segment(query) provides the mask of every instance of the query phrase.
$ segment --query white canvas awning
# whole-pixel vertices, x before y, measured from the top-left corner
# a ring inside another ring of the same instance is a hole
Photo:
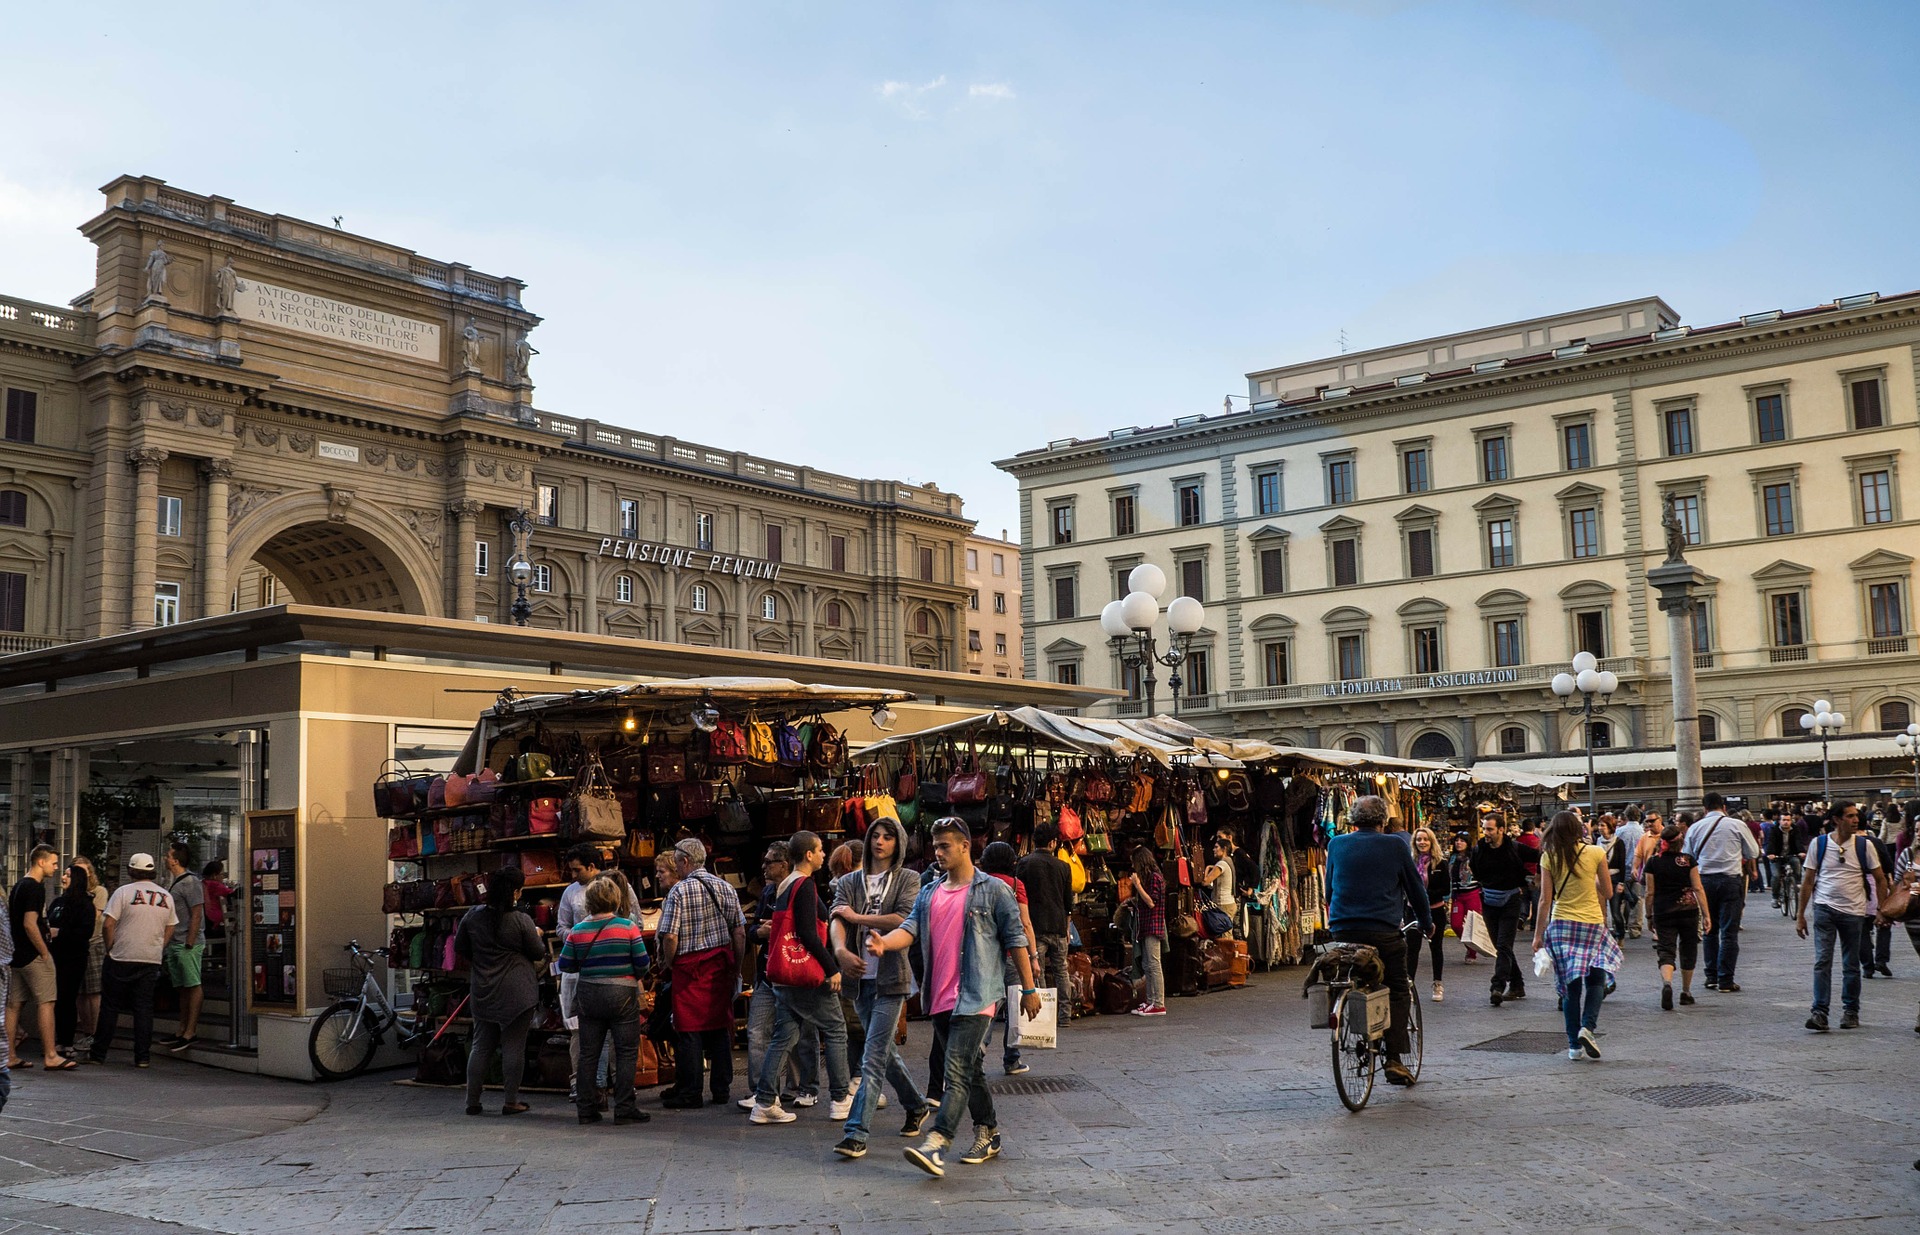
[[[1821,745],[1816,739],[1752,743],[1703,749],[1703,768],[1732,768],[1779,764],[1818,764],[1822,757]],[[1653,771],[1675,771],[1677,759],[1672,748],[1629,751],[1595,751],[1594,762],[1595,774],[1620,774]],[[1890,736],[1856,736],[1833,739],[1828,742],[1828,759],[1833,763],[1902,757]],[[1510,770],[1584,779],[1587,764],[1584,752],[1504,763]]]
[[[1496,762],[1478,761],[1468,769],[1457,769],[1450,778],[1492,784],[1508,785],[1518,788],[1553,790],[1569,785],[1582,783],[1585,779],[1584,767],[1576,774],[1554,774],[1530,767],[1522,769]]]
[[[519,696],[496,705],[485,714],[501,721],[558,712],[705,700],[751,704],[773,710],[804,708],[828,712],[857,708],[877,708],[915,699],[911,692],[889,689],[801,683],[790,679],[743,677],[710,677],[660,680],[563,693]]]

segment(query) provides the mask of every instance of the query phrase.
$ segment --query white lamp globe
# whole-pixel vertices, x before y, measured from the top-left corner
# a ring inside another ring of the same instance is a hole
[[[1554,675],[1549,686],[1556,696],[1565,697],[1570,696],[1576,689],[1576,679],[1571,675],[1565,672]]]
[[[1598,674],[1599,681],[1598,690],[1601,694],[1610,695],[1618,688],[1619,682],[1617,675],[1611,671],[1603,671]]]
[[[1910,748],[1914,743],[1914,736],[1903,732],[1897,735],[1895,739],[1897,745],[1903,749]]]
[[[1123,601],[1115,600],[1106,604],[1101,611],[1100,624],[1103,631],[1107,636],[1115,638],[1128,636],[1131,632],[1122,613]]]
[[[1585,671],[1591,671],[1597,669],[1597,659],[1591,652],[1581,651],[1574,656],[1571,663],[1575,674]]]
[[[1177,634],[1192,634],[1200,630],[1204,621],[1204,607],[1198,600],[1191,597],[1182,596],[1174,599],[1169,605],[1167,611],[1169,629]]]
[[[1920,739],[1920,722],[1908,724],[1905,732],[1910,736]]]
[[[1592,693],[1598,691],[1600,679],[1599,673],[1590,667],[1580,670],[1575,676],[1576,687],[1583,693]]]
[[[1817,728],[1832,728],[1835,722],[1833,713],[1823,708],[1815,714],[1815,724]]]
[[[1838,729],[1844,728],[1846,721],[1845,713],[1835,712],[1831,714],[1831,723],[1833,728]]]
[[[1167,585],[1166,576],[1159,566],[1149,563],[1144,563],[1132,569],[1128,576],[1128,587],[1131,592],[1144,592],[1156,600],[1163,595]]]
[[[1831,713],[1832,709],[1831,701],[1824,699],[1815,700],[1813,710],[1816,714],[1825,713]]]
[[[1813,729],[1816,723],[1816,717],[1814,713],[1807,712],[1801,715],[1800,720],[1800,724],[1802,728],[1809,731]]]
[[[1158,616],[1159,608],[1156,598],[1147,592],[1135,590],[1121,601],[1120,616],[1129,629],[1134,631],[1151,629]]]

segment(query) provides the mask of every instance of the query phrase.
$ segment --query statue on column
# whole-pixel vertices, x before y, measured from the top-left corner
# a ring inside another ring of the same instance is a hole
[[[522,331],[519,336],[510,354],[507,376],[509,383],[516,384],[530,381],[530,359],[539,352],[531,347],[527,331]]]
[[[1675,495],[1670,491],[1662,496],[1662,523],[1665,533],[1667,556],[1662,564],[1684,564],[1684,550],[1686,546],[1686,533],[1677,513]]]
[[[234,313],[239,280],[229,256],[222,266],[215,271],[213,277],[215,312],[219,315],[229,315]]]
[[[171,260],[165,251],[162,241],[156,240],[155,246],[148,255],[145,265],[147,284],[147,299],[166,301],[166,279]]]
[[[481,338],[475,318],[470,314],[462,333],[462,371],[476,371],[480,370]]]

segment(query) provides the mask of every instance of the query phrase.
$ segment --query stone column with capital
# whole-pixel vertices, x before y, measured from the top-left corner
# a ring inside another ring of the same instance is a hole
[[[158,448],[138,448],[128,452],[127,461],[136,474],[132,576],[130,581],[127,625],[128,629],[141,629],[153,626],[157,559],[157,532],[159,471],[169,452]]]
[[[454,556],[454,618],[461,621],[473,621],[475,616],[475,564],[476,520],[485,507],[481,500],[464,499],[450,504],[448,511],[455,521]]]
[[[199,471],[205,487],[205,532],[201,570],[202,590],[202,616],[211,617],[226,613],[233,607],[230,595],[228,563],[229,523],[229,487],[233,469],[231,459],[208,459],[200,465]]]
[[[1692,635],[1692,615],[1697,603],[1695,591],[1707,581],[1703,573],[1689,563],[1671,560],[1647,571],[1647,581],[1658,590],[1658,607],[1667,614],[1676,766],[1675,811],[1698,812],[1702,806],[1703,783],[1698,707]]]

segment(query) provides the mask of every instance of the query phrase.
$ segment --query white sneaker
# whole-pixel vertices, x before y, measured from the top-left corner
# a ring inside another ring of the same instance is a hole
[[[1579,1034],[1580,1047],[1589,1058],[1596,1060],[1601,1059],[1602,1055],[1592,1030],[1582,1028]]]
[[[751,1093],[749,1095],[739,1100],[737,1105],[740,1109],[750,1111],[756,1106],[756,1099]]]
[[[1438,981],[1434,981],[1432,988],[1432,1001],[1436,1003],[1444,1001],[1444,991],[1443,984]]]
[[[881,1093],[876,1100],[876,1109],[885,1109],[888,1105],[888,1100],[885,1094]]]
[[[793,1105],[800,1108],[810,1108],[816,1105],[818,1101],[818,1094],[802,1093],[794,1096],[792,1100]]]
[[[850,1117],[854,1100],[854,1096],[850,1093],[848,1097],[841,1100],[829,1102],[829,1117],[836,1121],[843,1121]]]
[[[1571,1061],[1578,1061],[1583,1058],[1584,1052],[1578,1047],[1574,1047],[1567,1050],[1567,1058]]]
[[[766,1106],[754,1105],[750,1114],[750,1122],[758,1125],[792,1123],[798,1117],[783,1109],[777,1100]]]

